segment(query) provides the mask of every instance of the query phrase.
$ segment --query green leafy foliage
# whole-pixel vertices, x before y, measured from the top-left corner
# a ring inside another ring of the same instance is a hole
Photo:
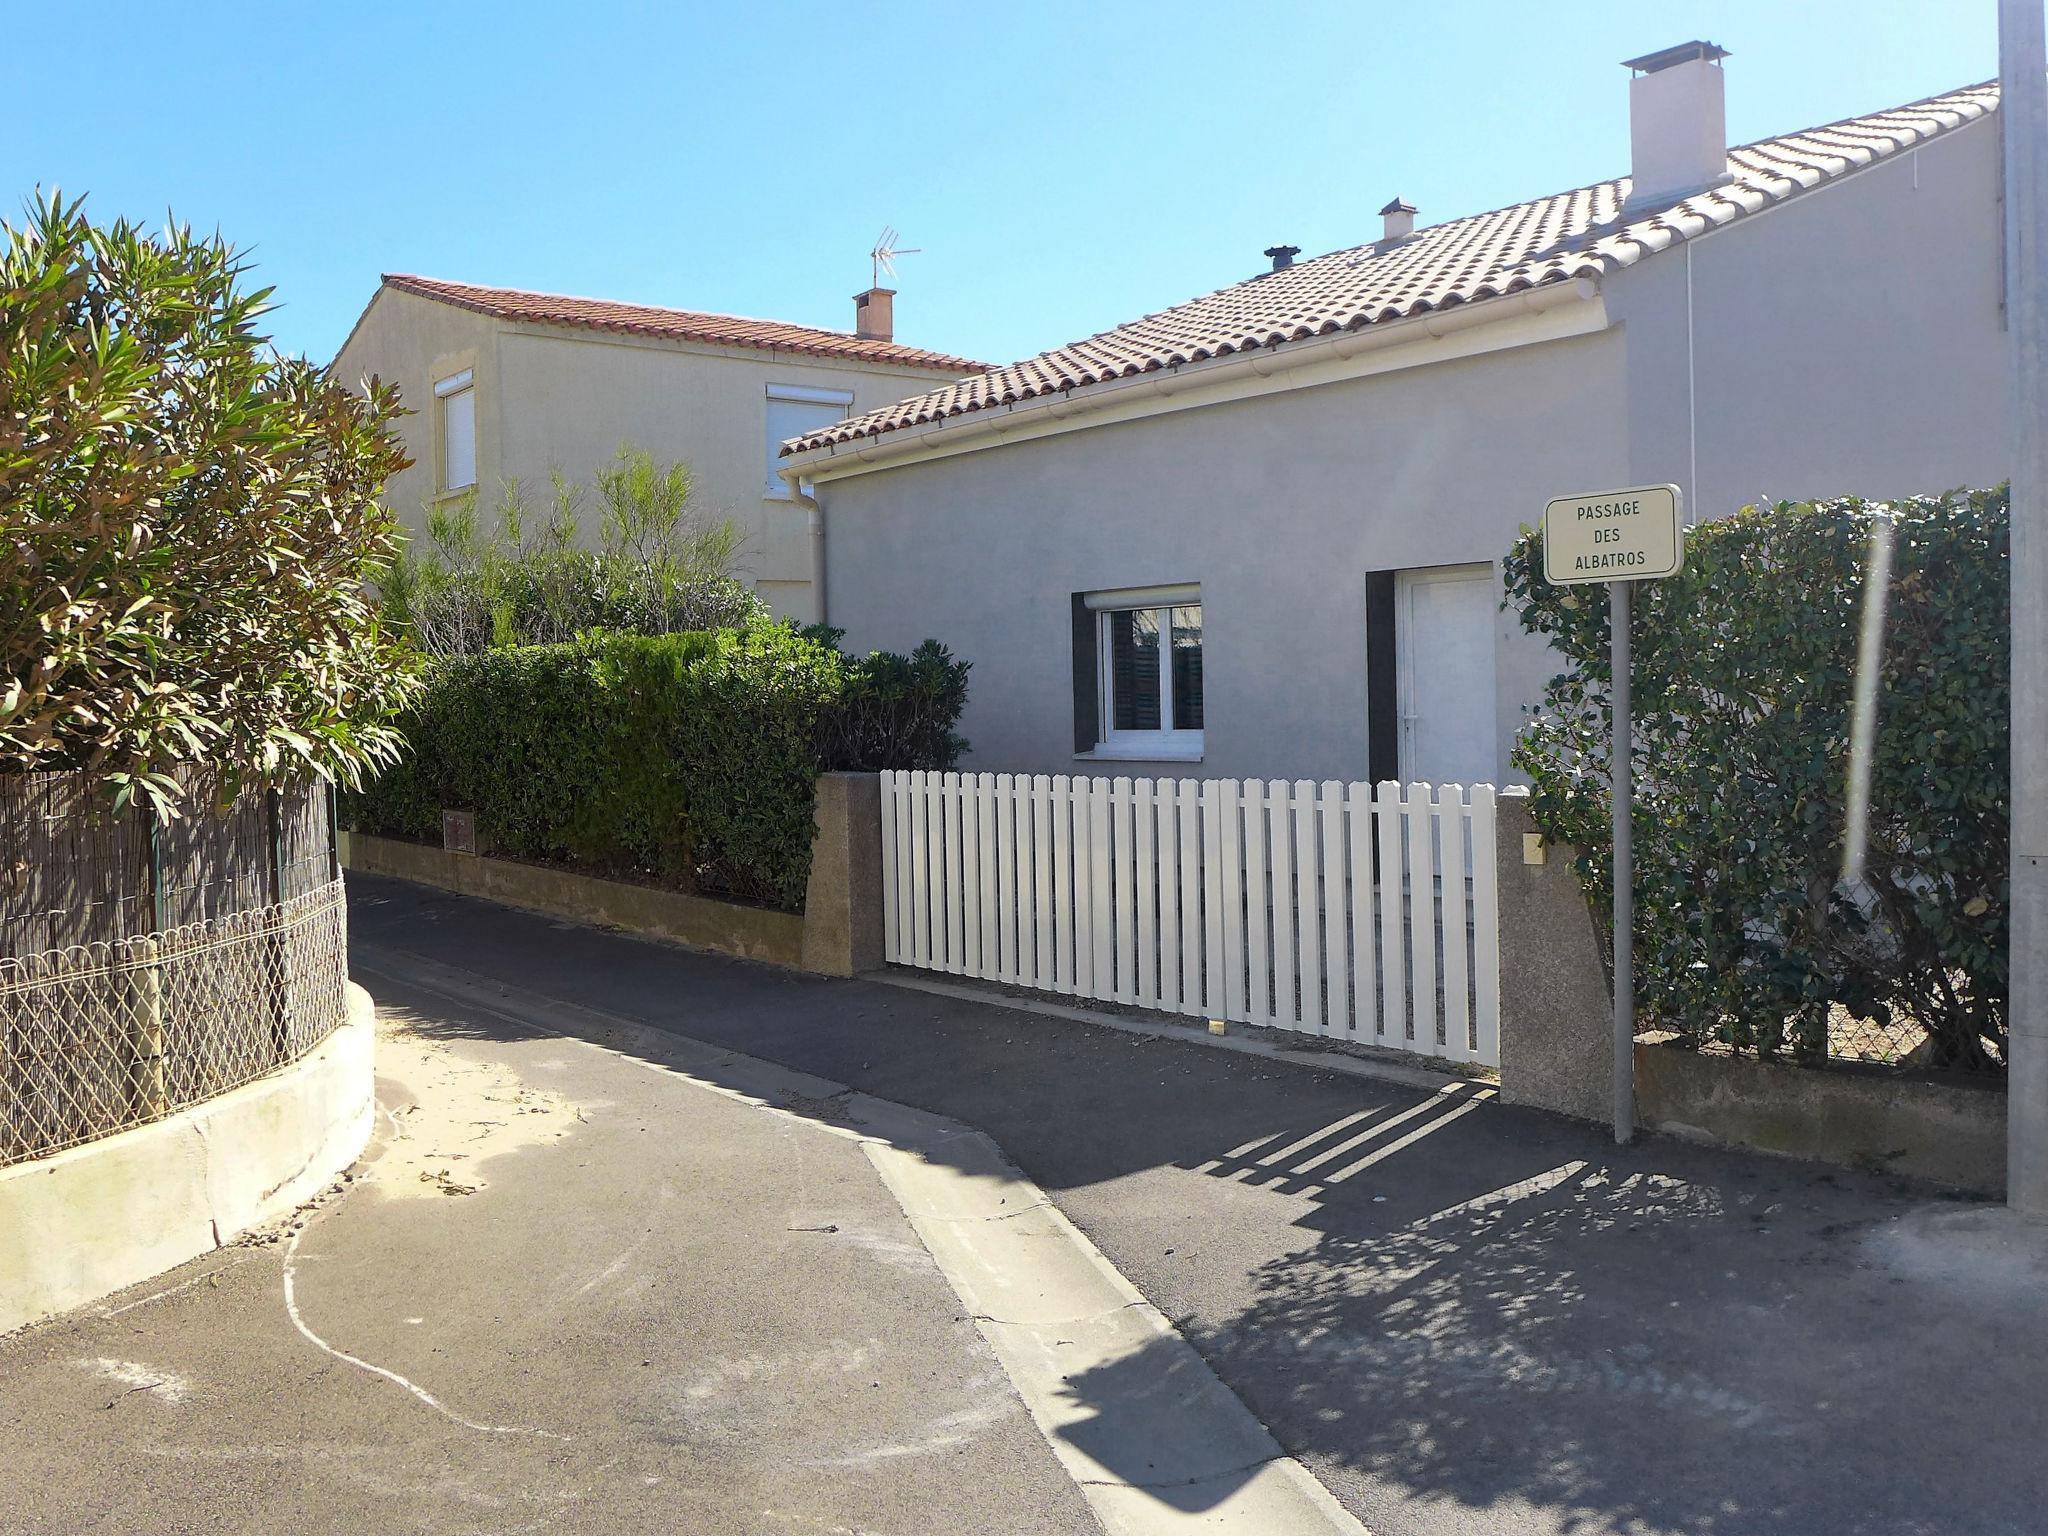
[[[847,666],[843,691],[821,718],[818,745],[820,761],[835,770],[872,772],[890,768],[949,768],[958,760],[968,744],[953,731],[966,704],[969,663],[956,661],[937,640],[926,639],[908,656],[879,651]],[[844,631],[824,626],[811,626],[804,633],[836,650]]]
[[[400,722],[411,749],[399,763],[350,799],[345,815],[362,831],[437,842],[443,808],[471,809],[495,851],[516,857],[562,861],[794,910],[802,907],[809,871],[816,776],[845,767],[947,768],[965,745],[951,730],[965,701],[966,666],[929,641],[913,656],[846,657],[820,635],[780,623],[742,629],[649,636],[592,632],[564,644],[493,649],[434,661],[422,699]],[[849,744],[859,744],[862,761],[848,760]]]
[[[2004,1061],[2007,984],[2010,649],[2007,497],[2002,489],[1874,504],[1851,499],[1755,508],[1690,530],[1686,569],[1673,579],[1636,584],[1631,631],[1634,712],[1636,971],[1644,1012],[1687,1037],[1811,1061],[1824,1058],[1836,1004],[1856,1019],[1917,1024],[1929,1033],[1916,1059],[1923,1065],[1986,1070]],[[1533,782],[1532,812],[1548,837],[1578,846],[1586,892],[1606,912],[1611,889],[1609,608],[1605,587],[1554,588],[1543,580],[1541,532],[1527,531],[1504,562],[1509,604],[1573,664],[1550,685],[1514,756]],[[1858,631],[1874,523],[1882,518],[1896,529],[1881,665],[1865,877],[1852,888],[1841,883]]]
[[[475,496],[427,507],[425,540],[399,555],[379,586],[385,614],[429,655],[467,655],[494,646],[559,643],[593,627],[649,634],[744,627],[766,620],[766,608],[732,572],[741,546],[737,525],[729,518],[709,522],[697,514],[693,477],[686,462],[663,464],[627,443],[596,477],[597,546],[579,544],[588,494],[555,472],[549,511],[536,520],[520,481],[502,485],[491,531],[481,529]]]
[[[169,815],[179,800],[177,764],[210,763],[226,780],[310,769],[347,781],[393,756],[398,743],[386,720],[417,686],[410,651],[381,625],[364,586],[399,547],[395,524],[375,499],[385,480],[408,463],[390,426],[400,409],[394,391],[374,381],[358,396],[304,361],[279,357],[255,328],[271,291],[244,288],[245,264],[227,244],[175,225],[152,237],[126,221],[95,228],[79,203],[52,196],[32,202],[22,228],[0,225],[0,691],[0,770],[82,769],[109,786],[120,804],[139,794]]]

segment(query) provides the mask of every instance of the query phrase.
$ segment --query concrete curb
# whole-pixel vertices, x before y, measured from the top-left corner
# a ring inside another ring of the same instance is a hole
[[[374,1117],[374,1005],[365,990],[349,983],[346,1019],[312,1053],[275,1073],[164,1119],[0,1172],[0,1304],[0,1335],[79,1306],[184,1263],[305,1202],[362,1153]]]
[[[489,978],[380,946],[366,967],[397,982],[488,1013],[523,1032],[562,1031],[600,1050],[627,1044],[649,1070],[858,1141],[998,1358],[1041,1433],[1106,1530],[1117,1536],[1159,1536],[1193,1530],[1266,1536],[1365,1536],[1365,1528],[1262,1425],[1174,1327],[984,1134],[943,1116],[876,1098],[831,1081],[599,1010],[528,995],[515,1002]]]

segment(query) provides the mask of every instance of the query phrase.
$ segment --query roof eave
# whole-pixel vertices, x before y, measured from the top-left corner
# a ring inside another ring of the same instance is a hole
[[[1184,363],[950,417],[784,455],[776,468],[788,483],[841,477],[890,466],[907,458],[992,445],[1020,430],[1019,423],[1062,423],[1046,430],[1073,430],[1092,425],[1088,418],[1137,397],[1170,397],[1203,387],[1291,374],[1321,363],[1340,363],[1399,344],[1436,339],[1600,299],[1598,281],[1584,275],[1543,283],[1509,294],[1374,323],[1357,329]]]
[[[507,324],[655,341],[681,341],[715,348],[813,358],[854,368],[877,367],[963,377],[989,371],[989,365],[919,348],[907,349],[928,353],[927,358],[866,356],[857,349],[835,346],[824,340],[814,343],[777,343],[749,338],[692,333],[685,330],[664,331],[654,324],[640,324],[564,315],[546,316],[524,313],[502,303],[470,293],[447,291],[450,286],[412,274],[382,273],[378,293],[388,290],[470,312]],[[766,322],[787,325],[793,330],[810,330],[790,322]],[[835,333],[818,330],[820,338],[834,337]],[[540,299],[557,296],[535,293]]]

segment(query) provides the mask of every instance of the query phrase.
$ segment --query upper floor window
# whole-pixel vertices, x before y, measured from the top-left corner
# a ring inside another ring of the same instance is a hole
[[[1083,603],[1093,617],[1095,691],[1099,713],[1094,750],[1102,755],[1172,759],[1199,759],[1203,745],[1203,619],[1198,587],[1188,586],[1084,594]]]
[[[846,417],[854,399],[851,391],[771,384],[767,386],[766,423],[766,466],[764,496],[786,500],[791,495],[788,484],[779,473],[782,444],[788,439],[828,426]]]
[[[440,491],[450,492],[474,487],[477,481],[476,420],[473,369],[465,369],[434,384],[439,428],[441,478]]]

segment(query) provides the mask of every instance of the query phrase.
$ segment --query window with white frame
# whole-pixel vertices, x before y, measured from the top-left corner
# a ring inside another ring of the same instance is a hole
[[[440,491],[452,492],[474,487],[477,481],[476,417],[473,369],[464,369],[434,385],[439,426],[441,473]]]
[[[787,500],[791,495],[788,484],[779,473],[782,445],[786,440],[826,427],[847,417],[854,397],[850,391],[772,384],[767,386],[766,417],[766,465],[764,496]]]
[[[1199,759],[1203,746],[1203,623],[1199,587],[1189,585],[1085,594],[1082,602],[1092,621],[1097,716],[1093,751],[1099,755],[1176,759]]]

